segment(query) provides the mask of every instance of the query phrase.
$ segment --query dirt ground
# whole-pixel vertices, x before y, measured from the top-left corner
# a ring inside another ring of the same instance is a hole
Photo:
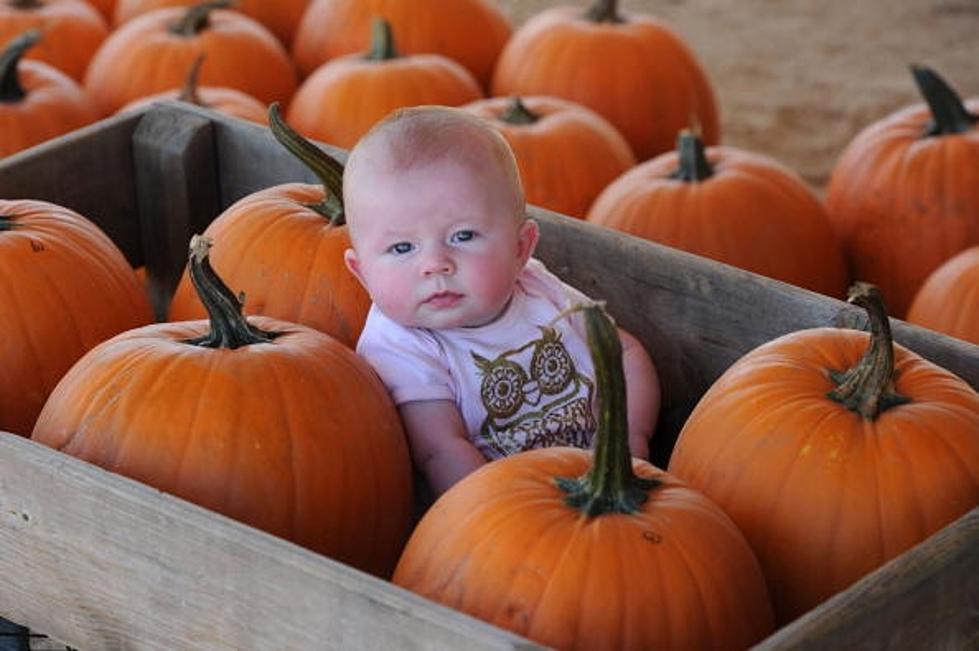
[[[665,21],[691,46],[712,83],[720,107],[723,143],[771,156],[802,175],[818,192],[823,189],[835,160],[850,139],[864,126],[896,109],[919,100],[908,66],[912,63],[927,65],[939,72],[963,97],[979,95],[979,0],[669,0],[621,0],[620,7],[627,12],[648,14]],[[590,0],[494,0],[518,26],[535,13],[558,4],[587,7]]]

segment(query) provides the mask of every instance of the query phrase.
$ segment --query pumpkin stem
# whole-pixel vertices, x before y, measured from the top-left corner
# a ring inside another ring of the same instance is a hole
[[[18,102],[26,98],[26,93],[20,83],[20,79],[17,70],[18,64],[25,52],[41,40],[41,31],[33,29],[23,33],[11,41],[3,52],[0,52],[0,102],[11,103]]]
[[[508,124],[523,125],[533,124],[540,120],[540,116],[528,109],[519,96],[515,96],[510,99],[505,110],[500,116],[500,120]]]
[[[318,177],[324,188],[324,198],[322,202],[304,205],[327,218],[335,226],[345,225],[345,214],[342,199],[342,185],[343,165],[289,127],[282,118],[278,101],[269,106],[269,118],[270,128],[277,141],[298,158]]]
[[[583,15],[585,19],[595,22],[623,23],[624,21],[618,12],[618,0],[597,0],[592,6],[587,9]]]
[[[622,360],[622,349],[617,329],[600,303],[571,308],[584,312],[589,349],[595,366],[599,416],[591,468],[582,476],[577,478],[555,477],[556,485],[566,493],[565,502],[590,517],[611,513],[635,513],[648,498],[648,492],[661,482],[636,476],[632,469],[632,459],[628,444],[628,423],[625,382]]]
[[[205,58],[205,54],[200,54],[193,63],[186,77],[184,85],[178,97],[179,100],[199,106],[206,106],[203,102],[198,92],[200,71]]]
[[[392,28],[389,22],[383,18],[375,18],[372,25],[371,47],[366,57],[369,61],[383,61],[397,58],[399,55],[394,40]]]
[[[714,170],[707,159],[703,142],[693,131],[685,129],[678,134],[677,143],[678,159],[678,168],[670,174],[670,178],[681,180],[687,182],[701,182],[713,176]]]
[[[200,3],[189,8],[180,20],[170,26],[170,31],[177,35],[190,38],[195,36],[208,27],[210,12],[215,9],[231,7],[234,3],[230,0],[210,0]]]
[[[209,262],[209,251],[212,245],[212,239],[195,234],[191,239],[188,265],[190,277],[201,301],[207,310],[210,320],[210,331],[202,336],[186,340],[185,343],[199,347],[236,349],[243,346],[270,342],[282,333],[265,331],[248,323],[242,313],[243,299],[236,296],[214,271]]]
[[[933,118],[926,127],[924,133],[925,137],[964,133],[972,130],[979,121],[979,116],[968,111],[959,95],[951,88],[944,79],[931,69],[924,66],[912,65],[911,70],[919,90],[928,104]]]
[[[830,371],[830,378],[838,385],[826,395],[871,421],[891,407],[910,402],[910,399],[894,392],[894,356],[893,341],[888,318],[881,294],[876,286],[863,282],[857,282],[850,288],[848,302],[858,305],[868,312],[871,331],[870,342],[866,352],[856,365],[845,371]]]

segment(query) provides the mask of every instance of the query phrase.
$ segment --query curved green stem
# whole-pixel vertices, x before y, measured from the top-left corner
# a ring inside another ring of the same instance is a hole
[[[514,96],[509,101],[506,108],[499,118],[502,121],[508,124],[522,125],[533,124],[540,120],[540,116],[528,109],[519,96]]]
[[[678,135],[677,141],[678,161],[678,167],[669,177],[687,182],[700,182],[713,176],[714,170],[706,157],[705,148],[702,140],[690,130],[683,129]]]
[[[599,416],[592,465],[585,475],[577,478],[555,478],[556,485],[566,493],[565,502],[589,517],[593,517],[608,513],[635,513],[648,498],[648,492],[661,482],[636,476],[632,469],[632,459],[628,444],[628,422],[625,381],[622,360],[622,349],[617,329],[600,304],[581,306],[585,318],[589,348],[595,366]]]
[[[894,352],[889,320],[878,288],[868,283],[858,282],[851,287],[847,301],[864,308],[868,312],[871,330],[870,343],[866,352],[856,365],[844,371],[830,371],[830,377],[838,385],[826,395],[869,420],[874,420],[883,412],[894,406],[907,403],[910,399],[894,392]]]
[[[625,21],[618,12],[618,0],[596,0],[594,4],[587,9],[584,14],[585,19],[595,22],[621,23]]]
[[[12,40],[4,51],[0,55],[0,102],[11,103],[20,102],[26,97],[26,93],[21,85],[18,73],[18,63],[26,52],[41,40],[41,32],[35,29],[31,29]]]
[[[345,225],[345,216],[342,198],[342,187],[343,165],[307,140],[286,124],[282,117],[278,101],[269,106],[269,118],[270,128],[277,141],[298,158],[318,177],[324,188],[324,201],[314,204],[306,204],[307,207],[325,217],[335,226]]]
[[[930,108],[932,119],[926,127],[924,135],[927,137],[963,133],[973,130],[979,120],[979,116],[968,111],[959,95],[949,86],[945,80],[930,68],[923,66],[912,65],[911,70],[919,90]]]
[[[202,31],[207,28],[210,12],[216,9],[231,7],[234,3],[230,0],[209,0],[190,7],[185,13],[179,21],[170,26],[170,31],[177,35],[190,38],[195,36]]]
[[[393,59],[399,56],[395,43],[392,29],[390,24],[385,18],[376,18],[372,24],[372,28],[371,47],[366,58],[372,61],[381,61]]]
[[[202,53],[196,58],[187,74],[184,85],[178,97],[179,100],[199,106],[206,106],[200,97],[198,92],[200,71],[206,55]]]
[[[188,344],[208,348],[219,348],[236,349],[244,346],[270,342],[282,333],[265,331],[249,324],[242,313],[243,299],[236,296],[214,271],[209,262],[209,251],[213,242],[207,237],[195,235],[191,239],[188,265],[190,278],[210,318],[210,331],[199,337],[184,341]]]

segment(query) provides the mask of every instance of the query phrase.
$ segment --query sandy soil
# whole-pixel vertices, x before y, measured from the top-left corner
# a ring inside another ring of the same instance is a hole
[[[666,21],[691,46],[713,84],[722,117],[722,143],[769,155],[802,175],[818,191],[824,187],[835,160],[850,139],[864,126],[900,107],[920,100],[907,67],[912,63],[929,65],[945,77],[963,96],[979,96],[979,0],[622,0],[620,6],[627,12],[644,13]],[[518,26],[535,13],[558,4],[588,6],[588,0],[494,0]]]

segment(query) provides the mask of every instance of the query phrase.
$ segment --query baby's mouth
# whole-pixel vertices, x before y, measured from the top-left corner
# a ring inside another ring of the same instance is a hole
[[[438,308],[446,308],[455,305],[458,301],[462,299],[462,294],[460,294],[448,291],[442,291],[430,295],[423,303],[428,306]]]

